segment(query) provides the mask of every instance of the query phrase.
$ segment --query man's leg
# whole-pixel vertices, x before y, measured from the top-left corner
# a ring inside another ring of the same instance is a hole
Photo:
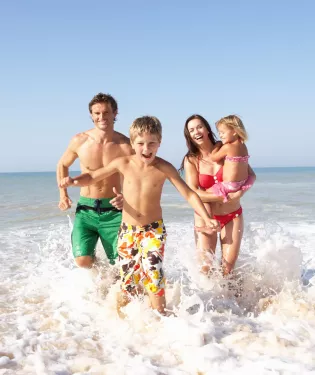
[[[99,237],[94,225],[95,217],[95,213],[92,211],[84,211],[82,210],[76,213],[76,214],[71,237],[73,255],[77,266],[83,268],[91,268],[94,262],[95,256],[95,248]]]
[[[115,264],[115,260],[117,259],[118,255],[117,245],[118,235],[119,227],[120,229],[122,215],[121,212],[109,211],[110,212],[105,212],[101,214],[99,221],[98,233],[100,237],[102,244],[108,259],[111,264]]]

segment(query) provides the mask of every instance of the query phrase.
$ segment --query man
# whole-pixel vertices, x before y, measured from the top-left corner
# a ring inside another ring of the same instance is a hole
[[[93,265],[95,254],[95,248],[99,237],[110,263],[114,265],[117,254],[117,236],[121,221],[121,211],[117,209],[122,207],[122,197],[119,193],[121,189],[119,173],[118,173],[90,186],[81,188],[79,201],[77,206],[75,219],[71,238],[72,242],[72,249],[76,264],[80,267],[89,268]],[[61,180],[69,175],[69,168],[74,162],[79,157],[81,172],[90,172],[105,166],[115,158],[132,154],[129,139],[120,133],[114,131],[114,124],[118,109],[116,100],[109,94],[98,93],[89,104],[89,109],[94,128],[78,134],[72,138],[68,147],[58,163],[57,170],[58,187]],[[60,188],[60,197],[59,208],[64,211],[71,207],[72,202],[68,195],[66,188]]]

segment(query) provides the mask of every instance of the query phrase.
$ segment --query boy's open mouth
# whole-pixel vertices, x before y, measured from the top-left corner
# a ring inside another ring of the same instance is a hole
[[[143,157],[147,159],[150,159],[152,157],[152,153],[151,153],[147,155],[146,154],[142,154]]]

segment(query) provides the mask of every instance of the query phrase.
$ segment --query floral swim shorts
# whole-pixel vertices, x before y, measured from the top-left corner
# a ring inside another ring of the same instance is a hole
[[[161,296],[164,294],[165,280],[163,269],[164,250],[167,236],[165,227],[162,219],[144,226],[138,226],[132,225],[122,222],[121,226],[118,233],[118,250],[122,291],[129,293],[135,290],[140,280],[148,291],[156,295]]]

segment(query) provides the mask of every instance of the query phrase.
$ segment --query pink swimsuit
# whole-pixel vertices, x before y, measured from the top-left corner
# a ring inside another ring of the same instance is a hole
[[[227,197],[228,193],[235,192],[241,190],[245,191],[249,189],[253,184],[254,180],[253,176],[248,176],[247,179],[239,181],[230,181],[226,182],[222,181],[216,181],[216,182],[211,189],[214,194],[218,196],[223,196],[224,198],[223,202],[227,202],[228,198]],[[231,157],[225,156],[225,160],[233,162],[242,162],[247,163],[249,158],[249,155],[245,156],[235,156]]]

